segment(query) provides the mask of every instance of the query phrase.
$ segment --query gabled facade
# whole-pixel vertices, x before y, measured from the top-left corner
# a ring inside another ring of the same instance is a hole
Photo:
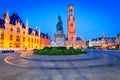
[[[90,39],[92,40],[88,41],[88,45],[89,47],[93,47],[99,49],[115,49],[115,38],[113,37],[106,37],[102,35],[102,37],[94,39]]]
[[[118,33],[115,41],[116,43],[116,49],[120,49],[120,33]]]
[[[17,50],[15,51],[25,50],[29,50],[38,49],[42,48],[46,46],[50,46],[50,38],[47,34],[40,33],[37,29],[33,29],[29,27],[28,22],[28,20],[26,20],[26,25],[24,25],[24,24],[18,15],[19,14],[13,13],[11,17],[10,15],[10,18],[8,13],[4,13],[3,19],[0,19],[0,49]],[[44,40],[45,42],[41,47],[41,45],[43,42]],[[40,37],[43,36],[45,37]],[[49,42],[49,43],[45,43],[48,42]]]

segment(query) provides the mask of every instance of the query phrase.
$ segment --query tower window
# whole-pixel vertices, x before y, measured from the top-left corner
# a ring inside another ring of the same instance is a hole
[[[73,12],[73,9],[69,9],[69,12]]]
[[[73,23],[71,23],[70,26],[73,27]]]

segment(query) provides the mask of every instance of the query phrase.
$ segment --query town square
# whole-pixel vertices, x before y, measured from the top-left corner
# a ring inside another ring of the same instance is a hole
[[[116,0],[110,0],[109,2],[106,0],[84,0],[86,1],[79,0],[73,1],[75,0],[40,0],[28,1],[30,0],[22,1],[16,1],[10,0],[12,1],[4,0],[6,1],[1,1],[0,6],[0,80],[120,80],[120,28],[120,15],[119,17],[120,11],[120,7],[119,3],[120,1]]]

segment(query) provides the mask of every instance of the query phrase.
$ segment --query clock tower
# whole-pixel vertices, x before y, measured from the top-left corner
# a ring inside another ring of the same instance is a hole
[[[76,40],[76,34],[75,21],[74,10],[74,6],[73,5],[69,5],[68,8],[68,21],[67,22],[68,26],[68,30],[67,35],[70,46],[72,44],[73,46]]]

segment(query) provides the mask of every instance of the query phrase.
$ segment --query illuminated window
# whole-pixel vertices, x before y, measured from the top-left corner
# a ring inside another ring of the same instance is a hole
[[[10,40],[13,40],[13,36],[11,34],[10,36]]]
[[[1,36],[1,40],[4,40],[4,33],[2,33]]]
[[[17,28],[17,32],[20,33],[20,28]]]
[[[16,41],[20,41],[20,37],[18,36],[16,36]]]
[[[28,42],[30,42],[30,38],[28,38]]]
[[[25,37],[23,37],[23,42],[25,42]]]

